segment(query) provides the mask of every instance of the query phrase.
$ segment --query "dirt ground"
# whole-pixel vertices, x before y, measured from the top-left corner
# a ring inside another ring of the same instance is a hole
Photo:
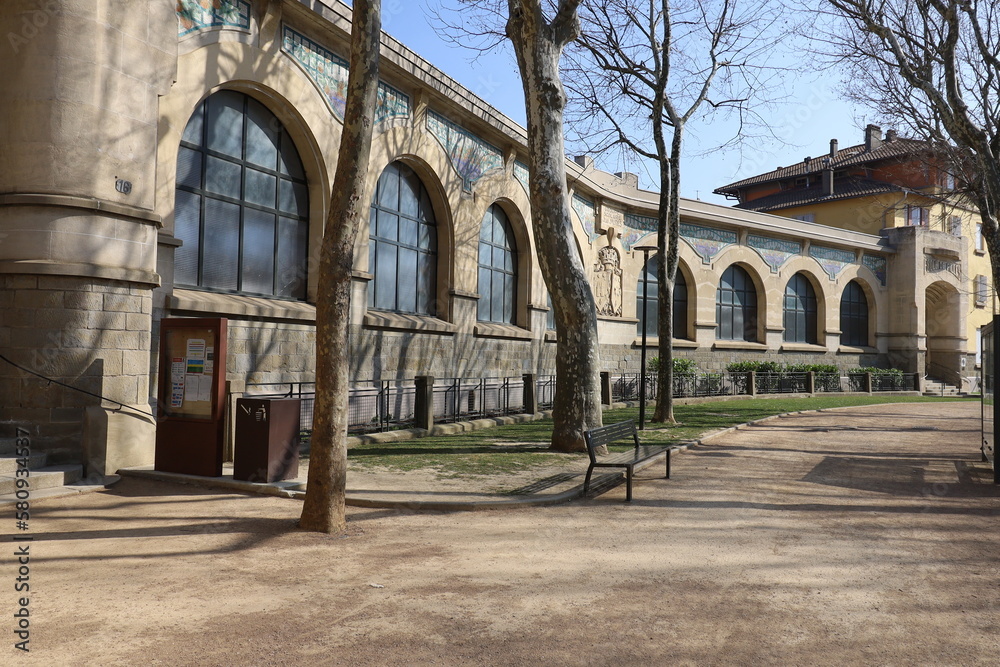
[[[966,665],[996,663],[1000,648],[999,494],[978,454],[978,403],[915,404],[877,406],[791,416],[726,435],[675,458],[672,480],[658,479],[659,465],[642,472],[632,504],[625,504],[623,485],[598,498],[545,508],[446,514],[349,508],[349,535],[337,538],[299,532],[294,525],[302,505],[290,499],[230,494],[151,481],[124,480],[110,491],[36,503],[31,524],[30,655],[20,654],[8,629],[0,663],[54,665],[286,665],[776,664],[785,665],[910,664]],[[12,587],[17,567],[8,554],[0,571]],[[5,616],[11,628],[16,595],[8,588]]]

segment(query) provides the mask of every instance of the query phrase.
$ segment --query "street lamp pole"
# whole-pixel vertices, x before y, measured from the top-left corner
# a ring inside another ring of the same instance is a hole
[[[641,367],[640,374],[639,401],[639,429],[644,431],[645,419],[646,395],[646,356],[647,334],[648,272],[648,265],[649,253],[657,250],[657,246],[640,246],[635,248],[643,253],[643,263],[642,272],[643,282],[642,305],[642,326],[640,360]]]

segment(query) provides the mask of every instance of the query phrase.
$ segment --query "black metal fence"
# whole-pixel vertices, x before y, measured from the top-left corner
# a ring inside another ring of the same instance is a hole
[[[518,376],[497,378],[437,378],[433,387],[434,422],[442,423],[526,413],[524,377]],[[415,423],[416,385],[411,381],[369,381],[352,383],[348,396],[349,433],[360,434],[412,427]],[[678,374],[672,379],[675,398],[751,395],[750,382],[753,377],[757,394],[807,393],[809,389],[808,373],[796,372],[768,373],[726,372]],[[310,432],[313,426],[315,382],[286,382],[282,383],[248,383],[242,396],[257,398],[299,398],[301,431]],[[813,391],[818,392],[867,392],[867,377],[864,373],[847,375],[816,373],[813,379]],[[622,373],[610,376],[612,401],[618,402],[639,400],[640,373]],[[916,391],[918,387],[916,374],[871,374],[872,392],[895,391]],[[555,397],[556,377],[536,375],[535,398],[539,410],[551,409]],[[657,393],[656,373],[646,373],[646,399],[655,401]]]
[[[523,413],[526,409],[523,376],[497,378],[437,378],[433,388],[434,422],[445,423]],[[350,433],[359,434],[412,427],[415,423],[416,385],[412,381],[369,381],[353,383],[349,390],[348,401],[348,429]],[[312,431],[315,391],[315,382],[248,383],[242,396],[258,398],[300,398],[300,427],[302,431]],[[536,376],[535,396],[540,410],[551,408],[555,394],[555,376]]]
[[[845,392],[867,392],[867,376],[863,374],[814,373],[811,389],[808,372],[749,373],[751,372],[715,372],[717,373],[676,374],[673,378],[673,394],[675,398],[714,396],[735,396],[757,394],[822,393]],[[871,374],[871,392],[899,391],[915,391],[919,389],[916,374]],[[639,398],[640,373],[623,373],[611,376],[612,401],[633,401]],[[646,399],[655,400],[657,391],[656,373],[646,373]],[[752,377],[755,391],[750,390]]]

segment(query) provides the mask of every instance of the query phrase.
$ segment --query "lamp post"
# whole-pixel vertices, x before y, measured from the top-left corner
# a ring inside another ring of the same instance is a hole
[[[645,417],[646,391],[646,360],[647,326],[648,280],[648,265],[649,253],[657,251],[657,246],[638,246],[633,249],[643,252],[643,263],[642,272],[643,282],[642,305],[642,327],[640,361],[641,365],[639,395],[639,429],[644,431]]]

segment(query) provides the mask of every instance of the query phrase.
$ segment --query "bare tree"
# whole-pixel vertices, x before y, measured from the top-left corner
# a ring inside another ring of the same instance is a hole
[[[340,533],[346,530],[345,503],[346,497],[349,353],[347,330],[349,318],[350,282],[357,231],[368,217],[368,203],[364,198],[369,166],[378,80],[381,25],[381,0],[353,0],[351,52],[346,105],[337,165],[321,249],[317,301],[315,417],[313,427],[307,489],[299,525],[304,529],[329,533]]]
[[[1000,229],[997,224],[1000,207],[1000,23],[1000,6],[993,0],[822,0],[819,16],[832,19],[819,38],[825,52],[848,66],[847,92],[854,99],[873,109],[881,118],[926,141],[964,185],[964,191],[981,213],[983,235],[990,253],[994,285],[1000,284]]]
[[[675,423],[673,404],[673,297],[677,270],[680,217],[679,190],[683,142],[688,123],[701,114],[724,112],[737,114],[742,129],[760,120],[755,111],[761,95],[773,92],[776,68],[763,65],[774,45],[770,29],[777,16],[767,3],[736,0],[597,0],[581,6],[582,29],[577,48],[570,50],[567,83],[576,133],[591,151],[599,152],[621,145],[641,157],[656,161],[659,167],[658,251],[654,258],[659,276],[657,405],[653,421]]]

